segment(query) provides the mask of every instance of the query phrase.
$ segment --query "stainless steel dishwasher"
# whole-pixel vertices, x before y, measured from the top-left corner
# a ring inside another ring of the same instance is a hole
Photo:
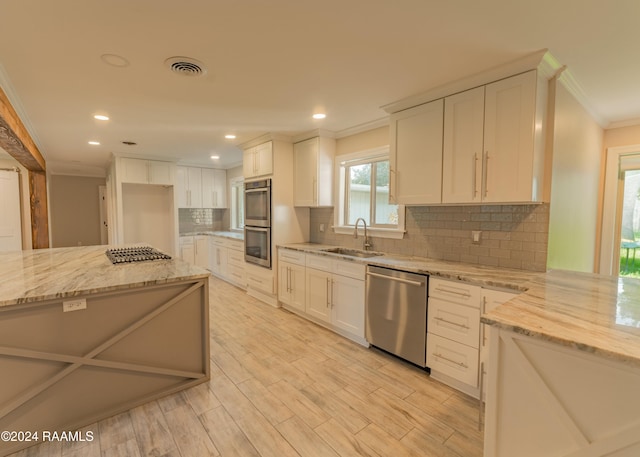
[[[370,344],[407,360],[421,367],[426,367],[427,296],[427,290],[428,276],[396,270],[374,266],[369,266],[367,270],[366,293],[365,334],[366,338]]]

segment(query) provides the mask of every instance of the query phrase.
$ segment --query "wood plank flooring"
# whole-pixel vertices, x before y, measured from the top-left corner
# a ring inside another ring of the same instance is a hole
[[[21,457],[110,457],[303,456],[391,456],[473,457],[482,455],[483,438],[477,424],[477,401],[429,378],[426,373],[378,350],[365,348],[284,310],[273,308],[247,296],[243,291],[212,277],[210,283],[211,355],[211,381],[85,427],[95,433],[93,442],[46,443],[12,454]]]

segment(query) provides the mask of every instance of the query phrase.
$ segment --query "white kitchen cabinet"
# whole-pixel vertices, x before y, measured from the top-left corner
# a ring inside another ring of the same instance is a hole
[[[335,139],[320,137],[315,137],[294,144],[294,206],[301,207],[310,207],[333,206],[333,162],[335,151]]]
[[[334,274],[332,278],[332,321],[333,325],[353,335],[364,338],[365,306],[364,307],[365,287],[365,281],[361,279],[356,279],[344,276]]]
[[[281,303],[287,307],[291,307],[303,312],[306,310],[305,263],[306,256],[305,253],[286,249],[278,249],[279,266],[278,285],[278,298]]]
[[[487,378],[488,373],[487,364],[489,357],[489,343],[491,336],[491,327],[485,324],[481,324],[480,335],[480,394],[483,399],[486,392]],[[485,314],[493,309],[519,295],[515,292],[490,289],[483,288],[481,298],[481,314]]]
[[[443,162],[442,203],[473,203],[481,201],[481,191],[483,175],[484,115],[485,88],[484,86],[456,94],[445,98],[444,117]]]
[[[227,249],[227,265],[226,279],[230,282],[241,288],[246,289],[247,286],[246,279],[243,243],[242,241],[229,240],[225,240]]]
[[[391,136],[390,153],[390,201],[400,204],[415,205],[441,203],[442,195],[442,167],[443,121],[444,101],[440,99],[432,102],[392,114],[390,120],[390,132]]]
[[[248,292],[257,298],[262,298],[262,295],[270,296],[274,294],[274,276],[273,271],[262,267],[250,264],[246,264],[246,279]]]
[[[478,397],[479,393],[478,381],[479,365],[479,344],[481,288],[458,281],[443,280],[431,277],[429,281],[429,290],[427,336],[427,365],[431,370],[431,376],[474,397]]]
[[[202,208],[202,176],[200,168],[178,166],[176,169],[176,193],[179,208]]]
[[[484,153],[483,162],[484,184],[481,192],[483,202],[531,202],[540,200],[542,191],[543,145],[539,133],[542,129],[541,111],[546,107],[536,103],[537,89],[537,72],[533,70],[522,74],[501,80],[486,86],[485,99]]]
[[[193,236],[181,236],[179,238],[180,258],[184,261],[194,265],[195,259],[195,251],[194,240]]]
[[[269,141],[247,149],[243,153],[243,172],[244,178],[250,178],[273,174],[273,143]]]
[[[126,183],[169,185],[174,185],[174,171],[175,165],[169,162],[158,161],[128,158],[119,158],[119,168],[120,182]]]
[[[217,276],[225,278],[227,273],[227,250],[224,241],[221,237],[209,237],[209,263],[211,272]]]
[[[201,169],[202,179],[202,207],[218,209],[227,208],[226,183],[226,170],[203,168]]]
[[[207,236],[194,236],[194,264],[203,268],[210,269],[209,260],[209,241]]]
[[[328,257],[308,254],[306,258],[306,313],[317,320],[326,323],[333,330],[359,342],[364,342],[365,302],[365,265],[357,263],[333,259]]]

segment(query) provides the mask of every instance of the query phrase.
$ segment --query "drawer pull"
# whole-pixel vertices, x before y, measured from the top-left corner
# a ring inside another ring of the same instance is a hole
[[[464,368],[467,369],[470,367],[462,362],[458,362],[449,358],[446,357],[441,354],[437,353],[435,353],[434,356],[442,359],[447,361]]]
[[[471,297],[471,294],[468,292],[461,292],[453,290],[444,289],[439,287],[436,287],[435,290],[440,292],[453,294],[456,295],[466,297]]]
[[[450,321],[440,317],[436,317],[433,319],[441,322],[459,327],[467,330],[471,328],[470,327],[466,325]]]

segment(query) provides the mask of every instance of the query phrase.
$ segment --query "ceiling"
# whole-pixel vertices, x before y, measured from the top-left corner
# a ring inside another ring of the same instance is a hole
[[[318,2],[303,0],[1,0],[0,5],[0,85],[4,88],[54,173],[102,174],[112,153],[156,157],[221,168],[238,165],[242,159],[239,145],[268,132],[292,135],[320,128],[338,132],[387,117],[381,106],[516,59],[546,47],[570,72],[584,94],[584,103],[603,127],[640,122],[640,44],[636,32],[640,3],[636,0],[535,0],[325,0]],[[172,56],[186,56],[202,62],[207,74],[194,78],[170,72],[164,61]],[[125,59],[127,66],[110,66],[101,57],[107,53]],[[311,115],[319,110],[328,114],[325,120],[313,120]],[[109,114],[110,121],[93,120],[95,113]],[[232,141],[223,137],[229,133],[237,135]],[[89,140],[99,140],[99,146],[88,145]],[[123,145],[123,141],[136,142],[135,146]]]

